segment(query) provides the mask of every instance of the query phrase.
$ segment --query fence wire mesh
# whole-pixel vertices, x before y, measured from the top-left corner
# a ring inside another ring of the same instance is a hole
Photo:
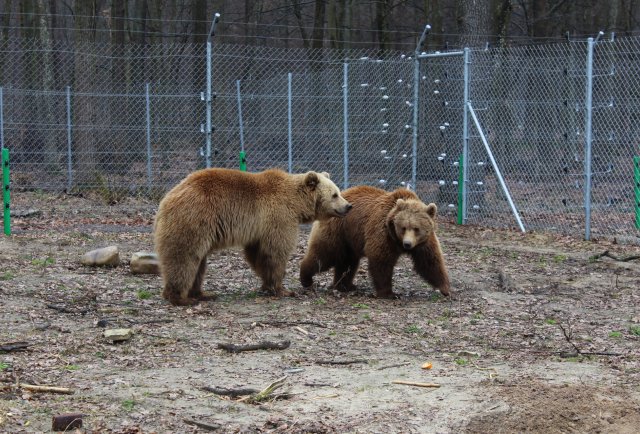
[[[244,147],[249,172],[275,167],[296,172],[311,170],[328,171],[339,186],[367,184],[389,189],[405,186],[415,189],[424,200],[437,203],[441,214],[453,218],[463,214],[465,222],[484,225],[516,227],[516,220],[498,178],[500,173],[526,229],[553,230],[576,235],[584,235],[586,208],[592,211],[591,229],[596,236],[639,235],[634,223],[633,158],[640,154],[640,112],[640,38],[599,41],[594,46],[592,104],[588,106],[586,97],[588,45],[585,40],[551,45],[469,51],[466,76],[463,54],[414,59],[414,53],[291,49],[213,44],[211,77],[213,86],[211,162],[216,167],[238,167],[239,150]],[[12,190],[81,191],[95,189],[157,197],[192,171],[205,166],[206,87],[207,75],[206,46],[195,44],[119,45],[100,43],[7,39],[0,41],[0,80],[3,146],[12,152]],[[590,144],[592,157],[591,196],[586,198],[586,150]],[[498,166],[493,167],[481,136],[485,137]],[[591,141],[587,143],[587,114],[592,113]],[[472,122],[467,103],[473,108],[480,126]]]

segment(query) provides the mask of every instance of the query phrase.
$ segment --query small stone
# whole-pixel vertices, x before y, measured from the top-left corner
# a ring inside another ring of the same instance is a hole
[[[136,274],[160,274],[158,259],[156,253],[146,252],[137,252],[132,255],[130,263],[130,267],[131,273]]]
[[[92,266],[117,266],[120,261],[118,247],[116,246],[110,246],[104,248],[93,250],[84,254],[80,260],[83,265]]]
[[[462,350],[458,352],[458,356],[475,357],[480,357],[480,353],[466,350]]]
[[[133,330],[126,328],[121,328],[119,329],[108,329],[103,332],[103,336],[108,340],[114,342],[125,341],[130,339],[133,335]]]

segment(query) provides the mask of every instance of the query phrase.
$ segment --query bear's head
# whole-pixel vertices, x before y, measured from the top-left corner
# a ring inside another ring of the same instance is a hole
[[[315,205],[315,219],[320,220],[324,220],[333,217],[344,217],[353,206],[341,195],[339,188],[331,180],[329,174],[325,172],[309,172],[305,174],[305,186],[311,191],[315,193],[316,202]]]
[[[418,200],[412,199],[398,199],[394,207],[387,216],[387,225],[391,233],[399,242],[405,250],[409,250],[427,241],[436,229],[436,223],[435,219],[437,211],[436,205],[432,203],[427,205]]]

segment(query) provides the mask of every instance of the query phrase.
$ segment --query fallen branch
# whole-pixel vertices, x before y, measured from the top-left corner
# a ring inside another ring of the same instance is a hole
[[[240,396],[252,395],[258,393],[259,390],[251,388],[241,388],[231,389],[219,387],[213,387],[205,386],[200,389],[206,391],[222,396],[227,396],[231,397],[236,398]]]
[[[566,340],[574,349],[577,355],[578,354],[582,354],[582,351],[573,343],[572,338],[572,334],[571,330],[567,331],[562,325],[561,323],[557,323],[562,332]]]
[[[23,383],[19,383],[17,386],[25,390],[41,393],[51,393],[68,394],[72,394],[75,392],[71,389],[62,387],[52,386],[44,386],[27,384]]]
[[[256,321],[255,324],[270,325],[283,325],[287,326],[292,325],[310,325],[322,328],[327,328],[327,325],[313,321],[277,321]]]
[[[440,386],[439,384],[431,383],[424,383],[407,381],[399,380],[395,380],[391,383],[396,384],[407,385],[412,386],[430,388],[439,388]]]
[[[244,401],[250,403],[259,403],[276,397],[272,396],[273,392],[282,386],[288,377],[286,375],[275,381],[269,385],[263,390],[251,396],[237,400],[240,401]]]
[[[183,423],[184,422],[189,425],[192,425],[207,431],[216,431],[220,429],[222,425],[216,424],[214,425],[196,421],[194,420],[187,419],[183,419]]]
[[[90,311],[90,309],[80,310],[75,310],[69,309],[66,307],[53,304],[47,304],[46,307],[57,311],[63,313],[75,314],[79,314],[84,315]]]
[[[396,367],[400,367],[412,364],[409,362],[404,362],[406,363],[401,363],[390,365],[388,365],[377,368],[377,370],[382,370]]]
[[[0,351],[3,352],[8,352],[20,350],[28,348],[31,344],[27,343],[29,342],[24,342],[20,341],[22,342],[14,342],[3,344],[0,345]]]
[[[592,262],[597,260],[603,257],[608,257],[614,260],[623,262],[627,262],[633,260],[640,259],[640,255],[632,255],[624,257],[619,257],[613,254],[612,254],[607,250],[602,253],[590,256],[588,261]]]
[[[265,341],[255,344],[241,345],[218,343],[217,348],[225,350],[232,353],[237,353],[247,351],[253,351],[262,349],[273,350],[282,350],[287,349],[290,345],[290,341],[276,342]]]
[[[361,364],[367,364],[369,360],[361,359],[357,359],[353,360],[342,360],[344,361],[336,360],[316,360],[315,363],[318,364],[340,365]]]

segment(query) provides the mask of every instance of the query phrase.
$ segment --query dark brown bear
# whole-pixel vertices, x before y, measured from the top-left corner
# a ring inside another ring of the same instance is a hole
[[[450,295],[450,286],[448,274],[436,232],[436,204],[424,204],[411,190],[401,189],[391,192],[368,186],[358,186],[342,191],[343,197],[354,206],[346,218],[325,220],[314,223],[310,237],[308,250],[301,264],[300,277],[303,287],[312,287],[314,274],[334,268],[334,288],[343,291],[354,290],[353,280],[362,257],[367,257],[369,264],[369,272],[378,298],[393,298],[392,277],[395,264],[402,254],[410,254],[416,272],[444,295]]]

